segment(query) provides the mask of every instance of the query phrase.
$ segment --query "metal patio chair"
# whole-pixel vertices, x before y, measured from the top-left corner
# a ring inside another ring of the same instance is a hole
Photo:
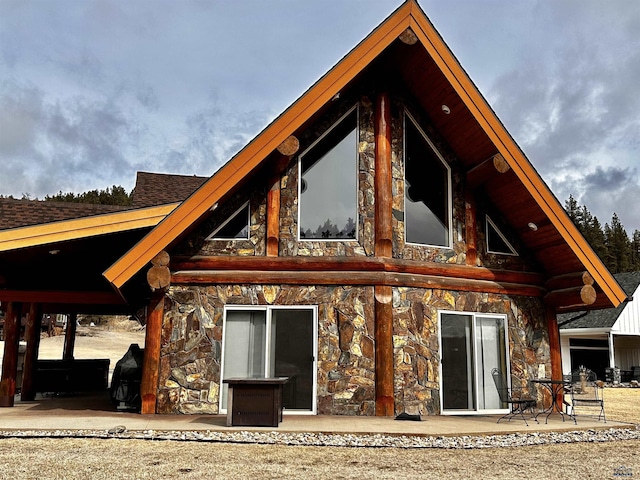
[[[522,388],[509,388],[505,377],[499,369],[495,368],[492,371],[492,376],[498,392],[499,397],[502,403],[509,405],[510,412],[498,419],[497,423],[504,419],[510,420],[517,416],[521,417],[527,427],[528,425],[527,421],[524,415],[524,411],[530,411],[531,415],[537,423],[534,410],[537,404],[537,400],[524,392]]]
[[[604,382],[598,380],[596,374],[592,370],[581,367],[571,372],[570,377],[570,385],[564,389],[569,395],[569,399],[570,415],[576,424],[576,407],[588,407],[593,411],[598,411],[598,421],[602,418],[606,424],[606,421],[603,392],[604,392]]]

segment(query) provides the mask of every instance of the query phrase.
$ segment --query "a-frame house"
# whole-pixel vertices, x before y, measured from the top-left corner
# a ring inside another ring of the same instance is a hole
[[[540,376],[558,377],[562,374],[557,312],[615,307],[627,299],[623,291],[574,226],[559,203],[496,116],[415,1],[408,0],[222,168],[103,273],[105,277],[128,302],[144,283],[150,296],[142,391],[143,413],[222,413],[226,408],[225,377],[254,376],[289,376],[284,397],[286,411],[343,415],[487,413],[504,411],[491,378],[491,368],[499,368],[515,384]]]

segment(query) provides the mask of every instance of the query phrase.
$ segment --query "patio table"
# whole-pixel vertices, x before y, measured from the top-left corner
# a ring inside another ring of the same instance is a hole
[[[560,380],[544,378],[532,379],[531,383],[542,385],[545,388],[550,392],[552,400],[550,406],[541,410],[536,414],[535,419],[541,414],[546,414],[546,418],[545,423],[548,423],[548,417],[554,413],[559,413],[564,423],[565,419],[565,414],[562,410],[565,387],[571,384],[565,380]]]

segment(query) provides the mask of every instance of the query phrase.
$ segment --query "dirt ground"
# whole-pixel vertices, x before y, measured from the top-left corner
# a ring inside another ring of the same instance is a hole
[[[576,478],[587,479],[632,478],[640,475],[640,441],[628,441],[464,450],[284,446],[111,439],[0,439],[0,479],[152,479],[170,478],[193,479],[207,478],[226,479],[321,478],[325,479],[378,478],[527,479]],[[144,346],[144,330],[81,326],[75,346],[75,358],[111,358],[111,369],[132,343]],[[640,424],[640,389],[606,389],[605,396],[608,418]],[[40,358],[61,358],[64,341],[63,336],[41,338]]]

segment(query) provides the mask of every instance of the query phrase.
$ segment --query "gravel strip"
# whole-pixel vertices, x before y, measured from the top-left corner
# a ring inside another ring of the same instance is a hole
[[[130,431],[122,425],[109,430],[42,430],[0,431],[0,438],[77,438],[158,440],[258,444],[267,444],[307,446],[402,448],[476,449],[587,442],[593,443],[626,440],[640,440],[640,426],[626,429],[614,428],[603,430],[587,430],[564,432],[542,432],[450,437],[446,436],[397,436],[377,434],[367,435],[312,433],[254,432],[242,431],[230,432],[208,431],[162,431],[158,430]]]

